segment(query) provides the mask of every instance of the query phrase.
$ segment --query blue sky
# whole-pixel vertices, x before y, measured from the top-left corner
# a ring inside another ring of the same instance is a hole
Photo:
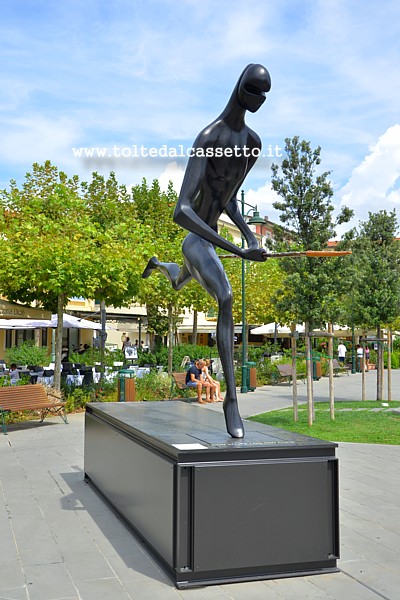
[[[106,156],[97,160],[74,156],[73,148],[107,148],[106,154],[134,152],[133,147],[190,148],[198,132],[222,111],[243,68],[252,61],[265,65],[271,73],[272,88],[262,108],[246,120],[261,137],[265,151],[284,146],[284,138],[297,135],[322,148],[322,168],[330,171],[335,194],[333,201],[338,209],[343,202],[355,210],[354,225],[368,217],[368,211],[397,208],[400,202],[399,178],[400,168],[400,5],[397,1],[263,0],[96,0],[77,1],[1,0],[0,5],[0,81],[0,187],[6,187],[12,178],[20,182],[33,163],[48,159],[70,175],[77,174],[84,180],[95,170],[105,174],[114,169],[120,182],[129,185],[159,177],[163,185],[171,178],[178,191],[187,159]],[[261,157],[243,185],[248,203],[258,204],[261,214],[277,220],[272,204],[275,198],[270,188],[271,163],[277,158]]]

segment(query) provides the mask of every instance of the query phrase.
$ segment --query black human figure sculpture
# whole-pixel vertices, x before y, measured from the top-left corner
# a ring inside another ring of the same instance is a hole
[[[218,316],[216,338],[227,389],[223,405],[227,430],[232,437],[241,439],[244,435],[243,424],[238,410],[233,358],[234,340],[234,325],[232,311],[232,289],[223,267],[213,246],[217,246],[242,258],[261,262],[266,260],[267,252],[259,246],[258,241],[244,220],[239,209],[236,196],[244,180],[260,153],[261,147],[260,137],[245,124],[245,110],[255,113],[261,106],[271,86],[270,77],[266,68],[258,64],[250,64],[243,71],[224,110],[218,118],[200,132],[194,143],[192,154],[188,163],[174,215],[174,221],[190,232],[182,243],[184,263],[181,269],[177,264],[159,262],[156,257],[151,258],[141,277],[147,278],[155,268],[166,275],[175,290],[179,290],[194,277],[218,303]],[[227,214],[240,231],[248,245],[247,249],[240,248],[221,237],[218,233],[217,222],[223,211]]]

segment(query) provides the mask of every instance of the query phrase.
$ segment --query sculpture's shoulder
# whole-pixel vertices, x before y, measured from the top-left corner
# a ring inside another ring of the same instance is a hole
[[[246,125],[238,132],[231,129],[224,119],[220,118],[214,121],[203,129],[198,135],[194,143],[194,148],[204,148],[217,145],[228,146],[235,143],[244,144],[251,148],[261,148],[262,144],[260,138],[256,132]]]
[[[251,147],[256,147],[261,149],[262,145],[261,139],[257,133],[251,129],[252,128],[247,127],[248,131],[248,138],[249,144],[247,144]]]
[[[223,119],[217,119],[208,125],[198,134],[194,143],[194,147],[206,147],[214,144],[218,141],[220,141],[221,137],[226,137],[227,133],[229,129]]]

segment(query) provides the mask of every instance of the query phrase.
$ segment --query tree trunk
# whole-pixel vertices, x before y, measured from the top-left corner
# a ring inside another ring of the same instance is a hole
[[[333,324],[329,322],[328,327],[328,333],[330,334],[328,340],[328,354],[329,384],[329,391],[330,411],[330,415],[331,421],[335,419],[334,391],[334,381],[333,376],[334,378],[333,363]]]
[[[378,324],[377,331],[378,348],[377,355],[377,395],[376,400],[380,402],[383,398],[383,345],[381,340],[382,336],[381,326]]]
[[[366,364],[365,355],[365,341],[366,333],[367,332],[363,331],[363,335],[362,346],[363,352],[361,364],[362,376],[362,401],[366,401],[366,390],[365,369]]]
[[[392,385],[391,364],[391,360],[392,350],[391,346],[392,342],[392,335],[390,330],[388,330],[387,338],[388,344],[388,351],[387,372],[387,385],[388,395],[387,397],[388,401],[392,401]]]
[[[197,340],[198,334],[197,330],[198,328],[198,312],[199,311],[195,310],[193,312],[193,326],[192,343],[193,345],[197,345]]]
[[[106,309],[105,302],[103,299],[100,303],[100,318],[101,322],[100,341],[100,381],[104,380],[105,362],[105,343],[107,338],[106,327]]]
[[[305,322],[305,336],[306,358],[306,365],[307,387],[308,416],[308,424],[310,427],[313,423],[313,414],[314,410],[313,403],[313,392],[312,353],[310,335],[310,326],[309,322]]]
[[[297,342],[296,338],[292,335],[291,342],[292,352],[292,368],[293,378],[292,376],[293,388],[292,392],[293,394],[293,413],[294,421],[297,422],[298,420],[298,411],[297,388],[297,361],[296,357],[297,351]],[[296,324],[292,322],[291,329],[292,334],[293,334],[296,329]]]
[[[172,375],[173,369],[173,336],[174,328],[173,311],[172,304],[169,304],[168,307],[168,373]]]
[[[63,318],[65,299],[65,295],[61,293],[58,297],[57,306],[57,323],[55,345],[55,358],[54,381],[54,388],[59,392],[61,388],[61,361],[62,347],[63,325]]]

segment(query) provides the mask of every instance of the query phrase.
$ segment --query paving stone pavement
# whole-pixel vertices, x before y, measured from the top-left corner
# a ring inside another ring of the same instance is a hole
[[[49,418],[41,425],[33,422],[10,425],[8,436],[0,435],[0,600],[225,600],[398,600],[400,596],[400,446],[369,445],[341,443],[338,449],[340,468],[340,511],[341,557],[339,561],[340,573],[203,587],[189,590],[178,590],[142,545],[125,527],[83,480],[84,434],[84,414],[74,414],[69,417],[70,422],[67,426],[59,418]],[[247,394],[238,394],[243,417],[291,404],[291,391],[287,385],[262,388]],[[361,392],[361,375],[335,377],[335,393],[339,399],[359,399]],[[327,381],[315,382],[314,392],[317,399],[326,397]],[[400,390],[400,374],[395,373],[392,389]],[[198,406],[199,410],[222,410],[220,405]],[[299,397],[306,392],[299,383]]]

